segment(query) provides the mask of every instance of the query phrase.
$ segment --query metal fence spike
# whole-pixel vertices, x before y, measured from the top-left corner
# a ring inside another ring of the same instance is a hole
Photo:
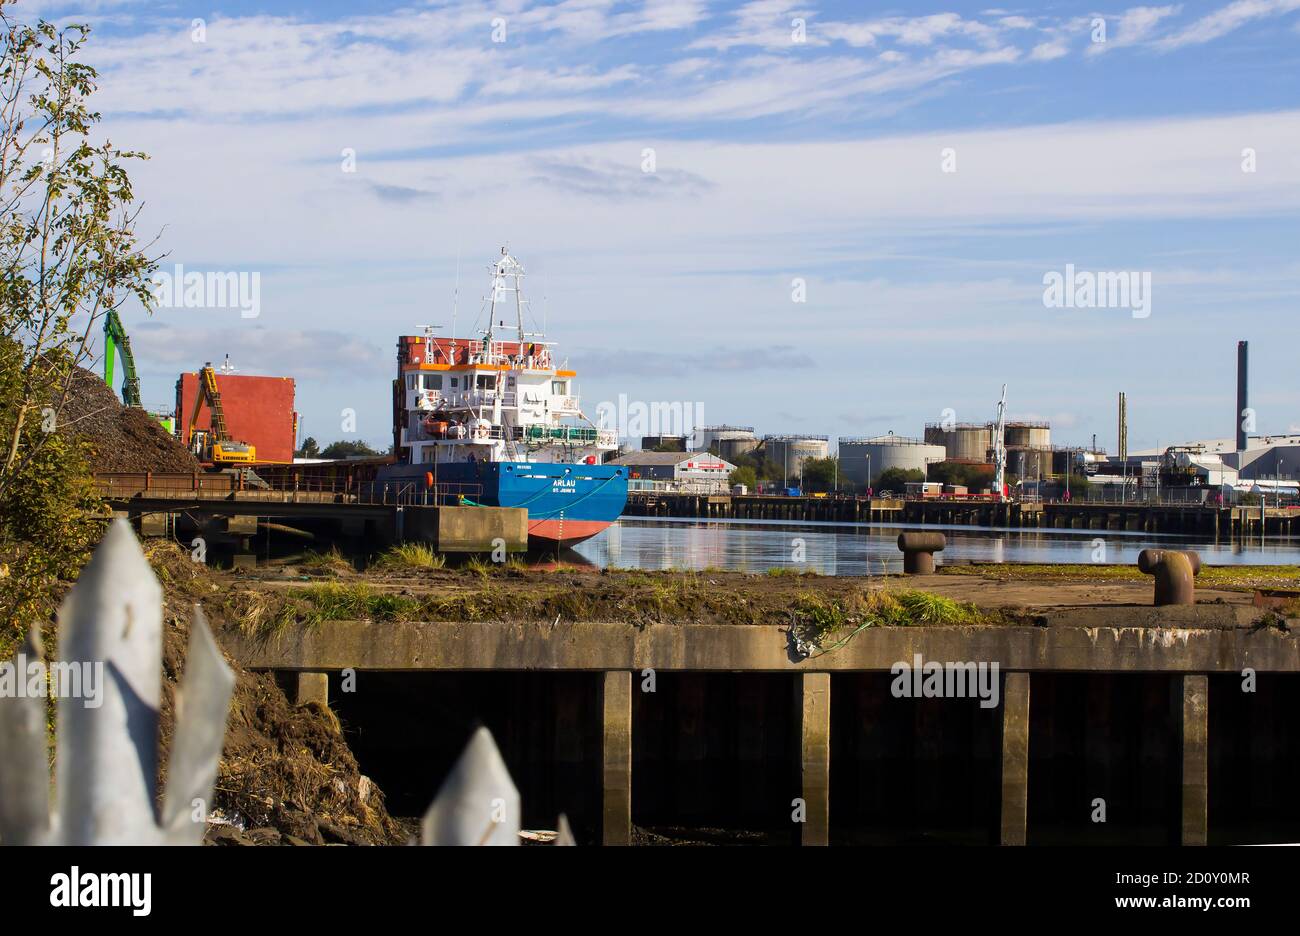
[[[37,659],[43,662],[46,658],[44,644],[39,628],[33,626],[28,629],[21,651],[30,659]]]
[[[50,839],[50,792],[46,727],[46,701],[43,696],[30,694],[25,687],[22,693],[0,695],[0,781],[0,841],[7,845],[39,845]],[[27,681],[27,665],[45,662],[39,632],[32,628],[13,662],[13,679]]]
[[[57,704],[57,771],[56,794],[61,839],[67,844],[147,843],[157,841],[156,804],[158,706],[161,688],[162,590],[126,520],[115,520],[59,610],[59,662],[52,669],[52,678],[61,664],[67,679],[80,675],[81,686],[63,685]]]
[[[486,727],[479,727],[471,737],[460,758],[442,785],[422,820],[421,837],[423,845],[518,845],[520,825],[520,797],[490,732]]]
[[[205,829],[224,739],[229,702],[236,678],[216,644],[201,608],[196,604],[193,609],[184,676],[175,698],[175,727],[168,757],[168,776],[161,824],[170,844],[200,844]]]

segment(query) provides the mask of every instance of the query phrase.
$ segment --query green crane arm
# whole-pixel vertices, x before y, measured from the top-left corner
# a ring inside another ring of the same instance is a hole
[[[106,382],[111,388],[114,382],[114,365],[115,351],[121,354],[124,373],[122,392],[123,402],[128,406],[138,408],[142,407],[138,377],[129,339],[122,323],[115,310],[110,309],[105,316],[104,331],[105,341],[104,364],[104,375]]]

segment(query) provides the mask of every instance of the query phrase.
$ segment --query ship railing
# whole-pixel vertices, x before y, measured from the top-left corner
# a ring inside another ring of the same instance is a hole
[[[464,505],[468,502],[481,503],[483,485],[475,483],[434,482],[431,486],[426,480],[403,480],[398,481],[375,482],[362,495],[363,499],[358,502],[388,506],[453,506]]]
[[[499,391],[488,389],[475,389],[475,390],[451,392],[425,391],[422,398],[417,397],[414,401],[421,412],[430,413],[437,409],[440,403],[444,408],[473,407],[487,405],[493,405],[499,400],[504,407],[513,407],[517,405],[517,391]]]
[[[541,441],[555,441],[572,443],[587,444],[597,443],[601,441],[601,434],[609,431],[580,427],[563,426],[555,427],[550,427],[538,425],[527,426],[523,437],[528,441],[534,442]]]

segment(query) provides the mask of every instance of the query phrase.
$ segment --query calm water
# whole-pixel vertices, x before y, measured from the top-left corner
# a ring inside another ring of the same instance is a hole
[[[791,564],[800,539],[807,566],[823,574],[859,575],[880,573],[887,562],[889,571],[901,570],[901,555],[895,542],[900,531],[920,527],[767,521],[714,521],[625,518],[573,550],[596,566],[649,569],[721,569],[756,572]],[[1107,531],[1033,530],[927,525],[923,529],[944,531],[948,539],[946,550],[935,557],[938,562],[956,563],[976,561],[1007,562],[1089,563],[1092,559],[1096,539],[1105,543],[1105,563],[1135,563],[1139,550],[1152,546],[1197,549],[1206,564],[1300,564],[1300,539],[1272,537],[1229,544],[1201,538]]]

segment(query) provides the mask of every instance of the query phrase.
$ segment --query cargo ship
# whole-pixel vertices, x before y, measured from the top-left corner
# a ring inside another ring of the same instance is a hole
[[[484,326],[475,339],[437,336],[438,326],[425,326],[422,334],[398,338],[398,375],[394,383],[394,450],[399,462],[381,471],[381,481],[405,480],[454,495],[458,503],[527,508],[530,549],[569,547],[603,531],[623,513],[628,489],[627,468],[603,463],[617,448],[617,432],[598,428],[582,411],[575,390],[575,372],[557,364],[553,346],[540,331],[525,331],[527,301],[523,295],[524,267],[504,249],[490,268],[490,291],[483,299]]]

